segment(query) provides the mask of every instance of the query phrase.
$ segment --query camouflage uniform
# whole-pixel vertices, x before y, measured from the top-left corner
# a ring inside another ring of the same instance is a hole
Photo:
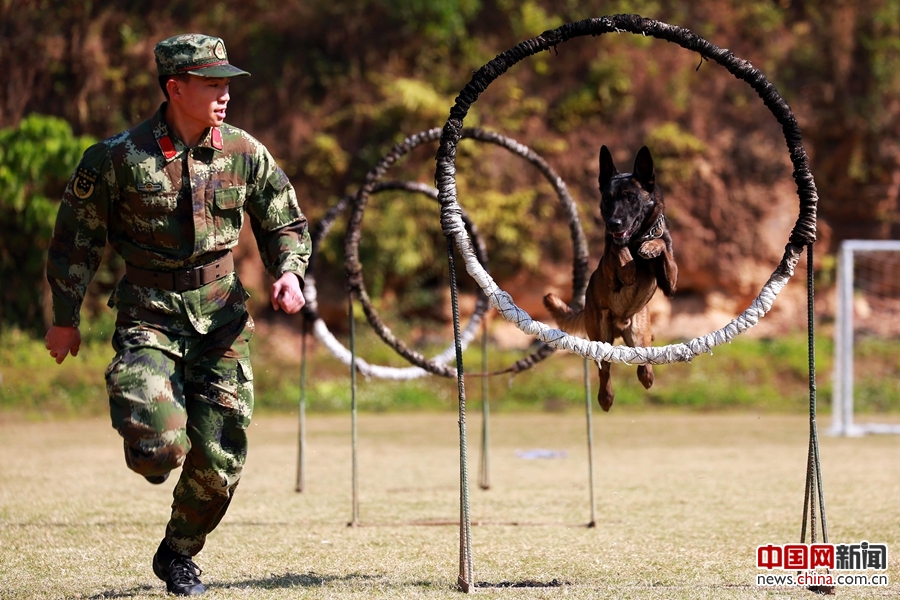
[[[209,129],[196,147],[188,148],[168,130],[165,102],[150,120],[88,148],[68,185],[59,211],[48,258],[48,277],[53,291],[53,325],[78,326],[80,307],[89,283],[97,269],[107,240],[131,269],[167,273],[207,264],[228,254],[237,241],[246,210],[264,263],[272,277],[295,272],[302,284],[311,248],[307,224],[287,177],[264,146],[241,129],[226,125]],[[172,550],[194,556],[225,513],[240,477],[247,450],[246,432],[253,408],[253,380],[248,343],[254,328],[244,302],[249,297],[233,270],[194,289],[164,289],[132,282],[127,271],[108,301],[118,312],[113,344],[116,354],[106,373],[112,423],[124,439],[126,464],[139,474],[152,477],[182,466],[165,538]],[[156,52],[161,75],[171,65]],[[209,49],[218,58],[225,51],[220,41]]]

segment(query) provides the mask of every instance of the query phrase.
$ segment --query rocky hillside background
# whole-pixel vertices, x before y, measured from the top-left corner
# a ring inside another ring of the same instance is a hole
[[[415,132],[444,125],[456,94],[482,64],[521,41],[570,21],[629,11],[687,28],[759,67],[787,99],[800,123],[820,197],[817,269],[824,290],[833,279],[834,251],[841,239],[899,237],[900,4],[897,0],[607,2],[535,0],[225,0],[210,8],[191,2],[34,2],[15,0],[0,5],[0,129],[15,130],[29,114],[63,118],[75,135],[102,139],[150,116],[162,100],[151,52],[156,40],[195,30],[224,37],[231,61],[254,75],[234,82],[228,120],[264,141],[288,173],[313,225],[343,196],[356,191],[373,165],[395,144]],[[693,337],[729,320],[751,301],[779,261],[798,212],[796,189],[781,129],[750,88],[714,64],[664,41],[624,33],[572,40],[515,66],[480,97],[465,123],[497,131],[531,146],[558,171],[579,203],[595,266],[602,241],[602,225],[597,223],[597,156],[601,143],[611,148],[620,171],[628,171],[641,144],[650,146],[665,193],[680,273],[678,297],[671,303],[657,298],[653,308],[666,337]],[[501,150],[463,141],[458,162],[460,199],[487,243],[493,276],[535,317],[546,317],[538,300],[547,291],[571,294],[571,242],[551,188],[529,165]],[[406,317],[447,318],[445,247],[434,202],[410,194],[382,194],[372,200],[364,218],[361,250],[369,293]],[[21,273],[22,256],[41,257],[46,241],[39,235],[12,242],[23,221],[12,208],[0,221],[0,267],[7,282],[0,321],[41,330],[46,313],[33,308],[45,299],[11,304],[10,297],[34,288],[32,275]],[[321,249],[316,269],[323,315],[337,322],[343,312],[343,223],[340,219]],[[256,296],[254,311],[267,318],[266,283],[254,245],[247,238],[239,255],[241,275]],[[769,321],[778,328],[805,323],[805,289],[802,268]],[[388,177],[432,183],[436,145],[418,149],[390,171]],[[94,286],[88,308],[102,305],[121,264],[111,261]],[[36,176],[47,198],[58,198],[66,181]]]

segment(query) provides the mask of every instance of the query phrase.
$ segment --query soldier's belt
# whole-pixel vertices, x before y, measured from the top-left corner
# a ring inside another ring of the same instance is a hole
[[[230,250],[226,255],[209,264],[197,267],[172,271],[156,271],[143,269],[126,264],[126,278],[135,285],[170,291],[181,292],[196,289],[206,284],[225,277],[234,271],[234,260]]]

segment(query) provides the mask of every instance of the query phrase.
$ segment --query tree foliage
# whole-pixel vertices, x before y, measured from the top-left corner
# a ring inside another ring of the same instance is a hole
[[[36,330],[44,327],[43,312],[45,289],[43,282],[46,253],[58,206],[58,201],[82,153],[94,140],[88,136],[75,136],[69,124],[60,118],[30,114],[15,128],[0,129],[0,232],[0,279],[5,283],[0,290],[0,323]]]
[[[18,129],[28,114],[41,113],[65,119],[78,133],[104,138],[150,116],[161,101],[152,54],[154,42],[181,32],[200,31],[224,37],[231,61],[254,74],[233,82],[229,121],[262,139],[292,178],[304,210],[314,223],[341,196],[356,190],[367,172],[391,146],[413,133],[443,124],[456,95],[477,68],[516,43],[569,21],[629,11],[685,27],[759,66],[790,103],[801,124],[821,196],[819,215],[832,244],[845,237],[897,237],[900,233],[900,42],[900,0],[714,0],[687,1],[617,0],[600,4],[584,0],[225,0],[203,10],[192,0],[150,0],[138,3],[11,0],[0,4],[0,64],[7,83],[0,88],[0,127]],[[466,124],[484,126],[527,143],[553,164],[590,217],[596,208],[596,153],[602,143],[611,147],[618,162],[631,159],[639,146],[652,142],[673,212],[673,226],[684,263],[682,290],[759,289],[739,276],[749,259],[768,263],[780,249],[742,232],[754,223],[782,221],[771,214],[792,210],[790,171],[780,131],[751,90],[715,66],[660,40],[614,33],[600,39],[576,39],[518,64],[486,91],[467,117]],[[501,278],[539,269],[541,260],[566,258],[567,230],[541,181],[515,160],[472,148],[460,154],[460,193],[492,252],[492,273]],[[400,299],[447,281],[439,251],[443,243],[427,202],[405,198],[373,201],[365,221],[362,259],[374,287]],[[435,146],[407,158],[390,176],[431,182]],[[335,230],[322,253],[320,280],[330,274],[340,283],[342,242]],[[591,243],[598,244],[603,231],[585,218]],[[40,261],[43,241],[38,234],[30,245],[35,260]]]

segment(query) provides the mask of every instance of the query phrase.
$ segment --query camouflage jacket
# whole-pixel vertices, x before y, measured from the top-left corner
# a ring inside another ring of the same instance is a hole
[[[150,120],[88,148],[67,187],[58,214],[48,254],[47,273],[53,296],[53,325],[78,326],[80,309],[88,284],[99,266],[106,241],[127,263],[140,268],[161,271],[179,269],[207,263],[236,245],[246,211],[267,271],[276,278],[289,271],[298,275],[302,285],[311,249],[308,225],[287,177],[264,146],[244,131],[228,125],[209,129],[196,147],[188,148],[170,132],[164,119],[165,103]],[[123,316],[157,325],[173,332],[203,334],[243,314],[247,295],[235,274],[193,290],[176,292],[137,286],[122,278],[109,301]]]

